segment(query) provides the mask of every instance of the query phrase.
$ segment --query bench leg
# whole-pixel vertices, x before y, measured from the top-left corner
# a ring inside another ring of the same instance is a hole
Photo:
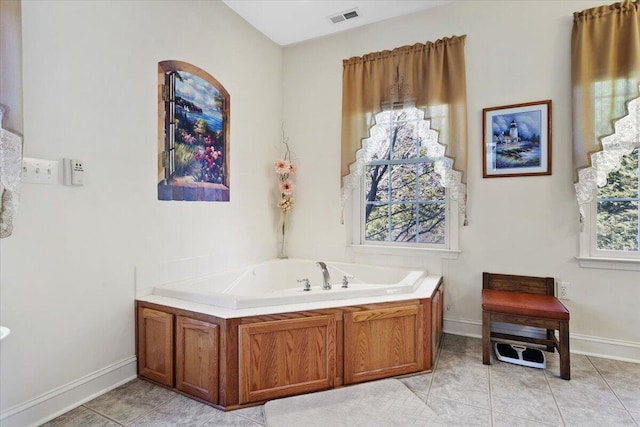
[[[483,310],[482,327],[482,346],[483,364],[487,365],[491,365],[491,326],[490,322],[491,316],[490,312]]]
[[[560,322],[559,328],[559,337],[560,369],[560,377],[566,380],[570,380],[570,359],[569,336],[569,322]]]
[[[547,329],[546,332],[546,338],[553,341],[555,337],[555,330],[551,329]],[[555,345],[553,344],[549,344],[546,348],[548,352],[554,352],[555,350]]]

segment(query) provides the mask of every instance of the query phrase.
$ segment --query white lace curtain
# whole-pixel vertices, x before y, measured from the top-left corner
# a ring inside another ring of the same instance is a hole
[[[372,53],[359,57],[343,60],[342,150],[341,175],[343,182],[343,201],[349,196],[354,185],[360,177],[365,163],[370,160],[377,140],[376,135],[383,131],[383,123],[390,112],[384,111],[374,116],[374,112],[381,110],[383,103],[390,106],[410,100],[420,108],[411,107],[411,114],[419,114],[422,120],[426,111],[428,120],[421,125],[423,142],[434,156],[435,167],[441,177],[441,183],[450,190],[450,197],[458,202],[461,212],[465,213],[466,197],[466,188],[464,181],[467,163],[467,138],[466,79],[464,53],[465,35],[409,46],[405,46],[388,51]],[[440,124],[439,133],[429,128],[437,115]]]
[[[435,171],[440,177],[440,184],[449,189],[451,198],[459,203],[460,212],[465,213],[466,184],[462,183],[462,173],[453,169],[454,160],[445,155],[446,146],[439,142],[439,133],[431,127],[431,120],[425,119],[425,111],[410,105],[400,109],[388,109],[374,115],[375,124],[370,129],[370,136],[362,140],[362,148],[356,152],[356,159],[349,167],[350,173],[343,180],[343,204],[358,184],[367,163],[374,159],[382,159],[387,158],[390,151],[390,129],[401,116],[403,121],[416,124],[409,127],[410,139],[419,141],[425,155],[433,161]]]
[[[577,174],[576,195],[582,219],[585,214],[585,208],[592,200],[597,188],[606,185],[608,175],[620,168],[622,156],[629,154],[640,145],[640,114],[637,99],[640,93],[640,6],[637,0],[627,0],[620,3],[598,7],[575,13],[572,36],[572,60],[574,165]]]
[[[19,136],[9,131],[2,128],[4,109],[0,105],[0,239],[11,235],[13,228],[13,220],[17,207],[19,199],[19,192],[21,176],[22,156],[22,141]]]

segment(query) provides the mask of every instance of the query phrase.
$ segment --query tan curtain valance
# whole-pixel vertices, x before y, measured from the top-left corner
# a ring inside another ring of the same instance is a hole
[[[640,16],[638,1],[626,1],[606,6],[598,7],[575,13],[572,36],[572,82],[574,90],[574,164],[577,169],[590,164],[589,154],[601,150],[599,139],[602,135],[595,135],[594,82],[608,80],[612,81],[621,78],[640,81]],[[638,96],[638,84],[613,85],[611,96],[619,99],[618,104],[632,99]],[[608,115],[607,122],[615,119],[615,103],[611,103],[608,110],[602,111]]]
[[[619,168],[621,156],[628,153],[638,141],[621,141],[617,138],[601,139],[614,132],[614,121],[628,115],[624,104],[639,96],[638,85],[640,81],[640,5],[637,0],[627,0],[620,3],[588,9],[574,14],[572,37],[573,132],[573,152],[574,167],[577,173],[576,191],[580,207],[591,200],[596,186],[605,186],[608,173]]]
[[[437,41],[417,44],[343,60],[342,154],[341,169],[341,179],[350,174],[349,166],[356,160],[356,153],[361,147],[361,141],[368,136],[368,130],[372,123],[373,114],[381,110],[382,103],[401,101],[408,98],[414,98],[416,107],[427,107],[427,118],[429,118],[429,107],[447,105],[446,131],[440,133],[440,142],[447,147],[446,155],[455,159],[455,169],[466,172],[467,154],[466,105],[466,80],[464,54],[465,35],[446,38]]]

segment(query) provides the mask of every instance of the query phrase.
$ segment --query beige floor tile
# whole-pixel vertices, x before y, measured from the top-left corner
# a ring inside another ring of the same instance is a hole
[[[632,384],[640,386],[640,363],[634,363],[601,358],[590,356],[589,359],[605,380],[615,382]]]
[[[482,364],[481,356],[475,355],[446,352],[441,352],[441,357],[435,370],[439,373],[450,373],[459,376],[473,376],[488,379],[489,371],[489,366]]]
[[[562,420],[558,411],[554,397],[551,393],[527,388],[521,389],[494,388],[492,383],[492,394],[491,398],[493,411],[502,413],[529,420],[556,425],[562,425]]]
[[[459,426],[491,426],[491,412],[487,409],[480,408],[468,405],[458,402],[440,398],[431,395],[426,404],[438,415],[438,421],[433,425],[450,427]]]
[[[447,334],[445,334],[441,350],[460,354],[463,353],[468,353],[481,356],[482,346],[482,339],[476,338]]]
[[[626,409],[630,411],[635,411],[640,412],[640,385],[626,383],[616,382],[609,381],[608,384]]]
[[[137,419],[130,425],[133,427],[162,427],[185,426],[198,426],[206,422],[214,416],[219,410],[206,405],[181,395],[177,396],[150,412]]]
[[[429,392],[433,377],[433,373],[427,373],[429,374],[424,374],[407,377],[400,379],[401,382],[415,394],[426,394]]]
[[[221,411],[217,413],[205,423],[198,427],[259,427],[265,425],[246,418],[235,414],[238,411],[227,412],[223,412]]]
[[[137,418],[176,396],[178,394],[140,379],[135,379],[85,404],[85,406],[122,424],[126,424]]]
[[[595,403],[595,404],[604,405],[622,409],[622,405],[619,399],[612,391],[608,384],[597,375],[592,377],[585,377],[573,378],[569,381],[563,380],[559,378],[549,378],[549,384],[554,395],[567,400],[577,400]]]
[[[453,372],[436,372],[430,390],[429,396],[431,396],[458,402],[465,404],[482,408],[490,409],[489,390],[489,383],[488,379],[472,376],[465,376],[461,374]]]
[[[503,362],[498,362],[490,366],[491,389],[499,387],[507,389],[523,389],[530,388],[546,392],[550,392],[549,386],[545,372],[541,369],[532,368]]]
[[[120,425],[83,406],[80,406],[58,417],[53,420],[42,425],[42,427],[84,427],[88,426],[97,427],[107,427],[116,426]]]
[[[250,420],[261,424],[265,423],[263,407],[261,404],[260,406],[256,406],[247,408],[240,409],[232,412],[235,415],[241,416]]]
[[[497,412],[493,411],[493,427],[539,427],[552,426],[555,424],[549,424],[537,421],[528,420]]]
[[[583,400],[567,399],[558,397],[557,402],[566,426],[572,426],[587,427],[596,426],[609,427],[614,426],[618,427],[629,426],[637,426],[628,411],[604,405],[600,405]]]

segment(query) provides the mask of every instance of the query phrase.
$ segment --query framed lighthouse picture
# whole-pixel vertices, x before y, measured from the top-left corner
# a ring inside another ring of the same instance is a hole
[[[551,116],[551,100],[545,100],[483,109],[483,178],[545,175],[551,175]]]

